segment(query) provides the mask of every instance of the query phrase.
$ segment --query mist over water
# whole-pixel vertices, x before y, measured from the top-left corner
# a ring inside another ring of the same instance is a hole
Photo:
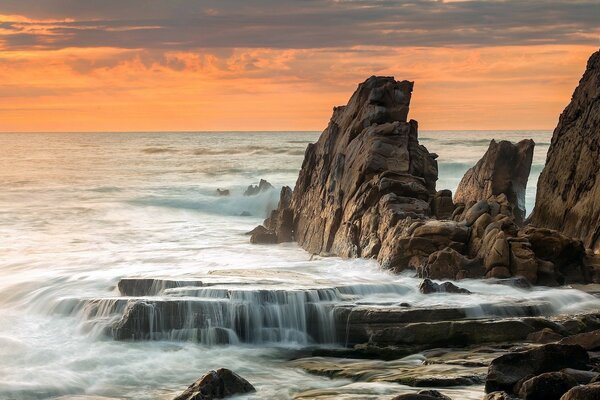
[[[306,145],[319,137],[317,132],[197,133],[0,134],[0,379],[0,399],[40,399],[82,396],[127,399],[171,399],[210,368],[228,367],[255,384],[260,398],[288,398],[305,389],[341,387],[360,392],[365,384],[321,378],[287,366],[285,361],[304,344],[293,340],[271,343],[214,346],[189,340],[115,341],[104,333],[102,320],[88,321],[80,313],[64,308],[74,300],[118,297],[117,284],[124,277],[163,277],[185,279],[212,274],[220,279],[263,281],[282,289],[351,286],[363,302],[374,304],[405,301],[418,306],[463,305],[473,306],[498,299],[536,299],[550,302],[554,312],[576,311],[597,305],[596,299],[574,290],[542,289],[532,292],[474,281],[460,283],[475,295],[422,296],[416,289],[420,281],[407,276],[393,276],[379,269],[375,261],[312,257],[294,244],[271,246],[251,246],[245,233],[263,221],[268,211],[276,206],[281,185],[294,185]],[[551,135],[550,131],[423,132],[419,133],[421,143],[440,156],[438,189],[455,189],[466,170],[482,156],[492,138],[515,141],[532,137],[537,144],[526,198],[528,214],[534,204],[535,184],[543,166]],[[257,196],[243,196],[246,186],[267,178],[277,189]],[[390,395],[398,393],[399,385],[371,383],[368,390]],[[466,390],[461,398],[480,398],[480,392]],[[231,190],[231,196],[223,197],[216,194],[217,188]],[[486,310],[474,308],[473,313],[483,315]],[[395,290],[383,288],[391,283]]]

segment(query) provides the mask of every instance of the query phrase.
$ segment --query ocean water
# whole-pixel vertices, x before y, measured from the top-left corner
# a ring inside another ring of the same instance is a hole
[[[260,398],[286,399],[311,388],[337,391],[339,399],[359,393],[386,397],[409,389],[396,384],[360,383],[314,376],[288,366],[285,361],[307,342],[289,338],[261,344],[240,342],[234,345],[213,345],[192,340],[115,341],[104,333],[102,317],[90,322],[81,311],[64,305],[96,298],[118,298],[116,284],[123,277],[163,277],[183,279],[209,276],[256,286],[265,282],[282,290],[343,285],[380,288],[392,282],[403,290],[353,289],[372,302],[407,301],[421,306],[477,304],[504,299],[536,299],[551,302],[555,312],[575,312],[599,306],[597,300],[576,290],[546,289],[526,293],[511,288],[471,281],[460,283],[476,293],[472,296],[421,296],[416,289],[419,281],[408,276],[391,276],[372,261],[312,257],[294,244],[271,246],[251,246],[245,233],[260,223],[277,201],[279,187],[295,183],[306,145],[319,137],[317,132],[281,132],[249,133],[226,132],[222,133],[118,133],[0,134],[0,399],[171,399],[210,368],[229,367],[248,379],[259,389]],[[465,171],[483,155],[492,137],[515,141],[531,137],[537,143],[527,196],[528,212],[534,203],[535,184],[543,166],[551,135],[549,131],[424,132],[420,134],[421,143],[439,155],[440,178],[437,186],[454,190]],[[278,189],[256,196],[243,196],[244,188],[264,177]],[[481,398],[481,387],[451,390],[466,399]],[[231,190],[231,197],[216,196],[217,188]]]

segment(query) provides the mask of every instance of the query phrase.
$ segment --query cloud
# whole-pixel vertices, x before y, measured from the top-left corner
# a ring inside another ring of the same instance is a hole
[[[206,1],[185,0],[2,0],[0,11],[0,33],[3,48],[8,50],[39,49],[57,49],[73,47],[117,47],[131,49],[188,50],[199,48],[253,48],[308,49],[366,46],[412,47],[419,46],[489,46],[547,44],[597,44],[600,37],[600,3],[596,0],[477,0],[456,2],[425,0],[213,0]]]

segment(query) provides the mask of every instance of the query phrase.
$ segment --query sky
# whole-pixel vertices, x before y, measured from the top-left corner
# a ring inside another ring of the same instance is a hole
[[[409,118],[417,119],[421,130],[507,129],[553,129],[583,72],[588,58],[600,45],[600,0],[476,0],[470,1],[398,0],[0,0],[0,131],[135,131],[324,130],[334,106],[345,104],[357,85],[372,75],[384,75],[415,82]]]

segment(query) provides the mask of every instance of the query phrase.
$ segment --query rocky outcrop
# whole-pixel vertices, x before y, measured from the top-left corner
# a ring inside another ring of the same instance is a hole
[[[580,238],[585,246],[594,249],[595,253],[600,253],[600,170],[598,166],[600,162],[600,50],[592,55],[587,64],[587,68],[574,93],[570,103],[561,114],[558,125],[554,131],[545,166],[538,181],[536,203],[530,220],[533,225],[558,230],[570,237]]]
[[[526,187],[533,157],[534,144],[533,140],[527,139],[516,144],[503,140],[498,142],[492,140],[483,158],[473,167],[467,171],[459,184],[454,197],[454,202],[458,205],[464,205],[466,211],[479,201],[488,199],[501,194],[505,194],[517,224],[521,224],[526,217],[525,202]]]
[[[174,400],[204,400],[221,399],[241,394],[255,392],[255,388],[246,380],[229,369],[222,368],[210,371],[199,379],[185,390],[181,395],[177,396]]]
[[[424,294],[439,293],[469,294],[472,294],[469,290],[459,287],[450,282],[444,282],[440,284],[434,282],[429,279],[425,279],[419,287],[419,291]]]
[[[450,190],[436,191],[437,169],[436,154],[430,153],[418,141],[416,121],[406,121],[413,86],[411,82],[399,82],[389,77],[372,77],[360,85],[346,106],[335,108],[329,125],[316,143],[308,146],[300,173],[293,192],[288,186],[282,189],[279,205],[251,237],[251,243],[276,243],[296,241],[305,249],[314,254],[374,258],[385,268],[397,272],[413,269],[419,277],[437,279],[489,278],[502,279],[519,276],[532,283],[552,286],[600,279],[600,272],[594,274],[595,265],[600,263],[587,253],[579,240],[568,237],[555,230],[522,226],[525,215],[524,199],[534,146],[532,139],[516,143],[492,141],[483,158],[463,177],[453,202]]]
[[[258,185],[249,185],[245,191],[243,196],[254,196],[262,192],[268,191],[274,189],[274,187],[267,181],[263,179],[261,179]]]

